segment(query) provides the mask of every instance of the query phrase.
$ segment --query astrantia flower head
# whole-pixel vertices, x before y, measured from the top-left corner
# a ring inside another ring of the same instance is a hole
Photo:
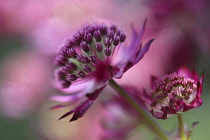
[[[74,112],[74,121],[82,116],[103,89],[107,84],[110,79],[115,78],[121,78],[124,72],[125,72],[130,68],[141,60],[146,52],[148,51],[150,46],[154,39],[151,40],[142,47],[141,40],[145,29],[146,21],[145,21],[140,31],[138,33],[132,26],[132,38],[131,42],[129,46],[126,46],[122,43],[125,41],[126,37],[125,33],[115,25],[107,26],[104,24],[91,24],[87,25],[82,28],[65,42],[61,47],[57,56],[55,60],[55,63],[58,67],[55,72],[55,84],[57,88],[64,92],[68,94],[68,96],[54,96],[53,99],[59,102],[66,102],[77,101],[81,100],[85,95],[87,97],[85,101],[81,101],[82,103],[72,111],[66,114],[69,115]]]
[[[173,115],[173,114],[177,114],[188,111],[189,110],[200,107],[202,104],[201,93],[202,95],[202,86],[204,74],[199,80],[197,73],[196,75],[195,71],[190,72],[187,68],[180,68],[177,73],[170,74],[165,76],[161,78],[152,77],[152,88],[151,92],[144,92],[145,101],[147,106],[151,112],[153,116],[159,119],[166,119]]]

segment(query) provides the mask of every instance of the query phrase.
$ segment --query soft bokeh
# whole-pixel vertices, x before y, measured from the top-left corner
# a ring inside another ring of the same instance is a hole
[[[28,112],[33,111],[33,109],[39,105],[41,101],[47,98],[49,93],[51,80],[50,75],[50,66],[47,59],[43,56],[37,53],[31,52],[16,52],[15,54],[11,54],[9,58],[5,60],[1,66],[2,67],[1,72],[3,74],[3,78],[1,79],[0,92],[0,107],[4,115],[11,117],[17,118],[22,117]]]
[[[207,140],[210,136],[209,133],[210,113],[208,107],[210,104],[209,100],[210,84],[210,45],[209,41],[210,25],[209,10],[210,5],[208,0],[195,0],[193,3],[189,0],[171,0],[170,2],[165,0],[129,0],[58,0],[2,0],[0,3],[0,64],[1,68],[0,73],[0,131],[0,139],[13,140],[78,140],[82,139],[87,140],[99,140],[103,134],[103,130],[100,125],[104,112],[100,102],[104,100],[112,94],[107,86],[99,97],[99,100],[93,104],[84,117],[76,122],[68,123],[70,117],[59,121],[56,121],[61,115],[70,110],[71,107],[55,110],[47,110],[51,107],[57,104],[46,100],[49,95],[60,92],[52,88],[53,70],[54,69],[52,63],[56,52],[65,39],[70,36],[83,25],[89,23],[107,22],[116,24],[123,28],[127,35],[127,42],[131,41],[131,23],[137,28],[141,27],[144,20],[148,19],[146,30],[143,40],[148,40],[152,38],[156,38],[148,52],[140,62],[124,74],[123,78],[117,82],[125,84],[130,84],[140,88],[149,88],[151,75],[163,76],[167,73],[176,71],[181,65],[185,65],[191,69],[195,69],[201,76],[203,69],[205,73],[202,98],[203,98],[203,104],[200,108],[184,113],[183,117],[188,127],[195,121],[200,121],[193,133],[193,139]],[[173,117],[164,121],[158,120],[166,130],[170,131],[177,126],[177,119]],[[153,139],[153,135],[146,129],[142,128],[136,130],[141,132],[141,136],[135,135],[137,139]]]

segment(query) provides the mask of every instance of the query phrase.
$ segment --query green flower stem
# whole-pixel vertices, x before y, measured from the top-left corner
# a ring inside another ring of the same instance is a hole
[[[151,129],[152,129],[155,134],[161,138],[163,139],[161,140],[169,140],[169,139],[161,127],[151,118],[147,112],[145,112],[145,110],[141,108],[141,107],[127,92],[112,79],[110,80],[109,81],[109,85],[119,94],[126,100],[127,100],[129,104],[135,108],[135,109],[144,120],[146,125],[147,124]]]
[[[180,112],[177,116],[179,125],[179,129],[180,139],[183,140],[187,140],[186,135],[184,129],[184,125],[182,117],[182,115]]]
[[[191,140],[191,136],[189,136],[188,135],[187,140]]]

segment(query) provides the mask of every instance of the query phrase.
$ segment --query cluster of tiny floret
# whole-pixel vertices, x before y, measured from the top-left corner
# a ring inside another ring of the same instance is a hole
[[[197,86],[194,81],[193,79],[187,78],[174,74],[164,77],[164,78],[157,81],[156,80],[156,84],[153,90],[152,91],[152,95],[154,98],[155,99],[151,106],[155,106],[158,104],[167,104],[172,107],[173,107],[175,103],[177,100],[181,100],[184,101],[189,100],[191,94],[197,90]]]
[[[95,24],[91,25],[86,25],[80,30],[76,33],[70,38],[69,37],[61,47],[55,59],[54,64],[59,67],[57,75],[60,82],[62,88],[68,88],[71,84],[72,82],[84,77],[89,76],[87,75],[95,70],[95,66],[102,61],[104,61],[113,54],[114,51],[116,46],[125,41],[126,37],[125,33],[121,30],[120,30],[116,27],[118,26],[112,25],[108,27],[104,24]]]

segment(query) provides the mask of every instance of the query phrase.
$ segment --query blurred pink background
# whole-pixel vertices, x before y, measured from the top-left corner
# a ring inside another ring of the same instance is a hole
[[[139,88],[149,88],[151,75],[161,76],[168,72],[176,71],[178,67],[185,65],[191,68],[195,68],[200,74],[204,68],[206,75],[205,81],[209,84],[208,78],[210,69],[209,65],[210,45],[209,39],[210,27],[210,16],[209,18],[210,6],[208,0],[197,0],[193,3],[188,0],[169,1],[161,0],[153,1],[147,0],[70,0],[1,0],[0,5],[0,99],[1,122],[0,131],[7,131],[11,129],[8,127],[19,126],[22,130],[19,136],[12,137],[6,134],[0,134],[0,139],[14,140],[23,140],[29,138],[24,134],[28,127],[31,134],[35,136],[34,139],[45,140],[100,140],[100,137],[105,133],[101,126],[101,121],[106,111],[101,106],[101,101],[106,99],[114,93],[108,86],[103,92],[100,97],[82,118],[75,122],[68,123],[68,118],[58,121],[57,120],[62,114],[70,110],[70,108],[55,110],[47,110],[52,106],[57,104],[48,100],[48,96],[60,92],[53,88],[52,84],[54,67],[53,64],[54,57],[63,41],[83,25],[87,23],[103,22],[117,24],[121,29],[122,27],[127,35],[125,43],[129,43],[131,39],[131,23],[139,30],[145,19],[148,19],[145,34],[143,38],[143,42],[147,42],[150,38],[156,38],[149,51],[140,62],[124,74],[123,78],[116,81],[122,84],[129,84]],[[146,138],[151,139],[147,130],[140,128],[140,132],[129,138],[131,140],[142,138]],[[22,122],[19,124],[16,123],[21,120],[27,120],[27,128],[22,128]],[[204,95],[210,90],[207,87]],[[204,118],[206,117],[210,118],[209,112]],[[15,133],[15,129],[10,133]],[[195,137],[200,137],[197,133]],[[208,137],[204,134],[203,138]],[[206,128],[204,125],[201,129]],[[204,103],[204,107],[208,105]]]

